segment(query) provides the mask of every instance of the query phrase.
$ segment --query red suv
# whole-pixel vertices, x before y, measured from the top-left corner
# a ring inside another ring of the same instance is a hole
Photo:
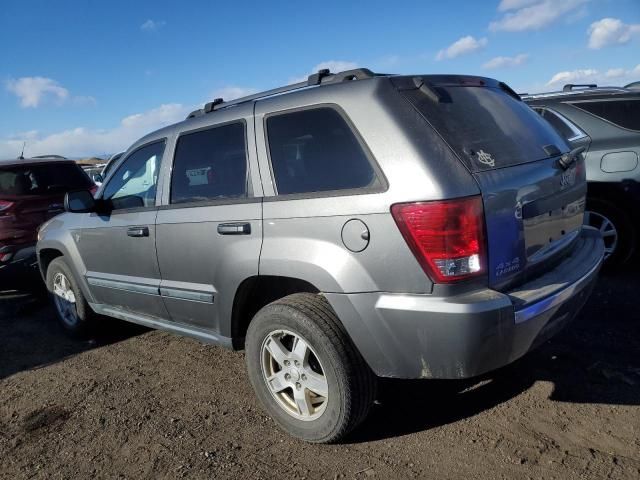
[[[67,191],[79,189],[88,189],[95,191],[97,187],[74,161],[63,159],[39,158],[35,159],[0,160],[0,279],[9,280],[26,272],[32,267],[37,267],[35,248],[38,227],[47,220],[64,211],[64,196]]]

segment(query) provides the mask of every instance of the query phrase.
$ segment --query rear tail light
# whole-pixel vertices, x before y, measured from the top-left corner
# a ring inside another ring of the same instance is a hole
[[[13,254],[11,253],[0,253],[0,262],[6,262],[10,260],[12,258]]]
[[[396,204],[391,207],[391,213],[408,245],[427,274],[437,283],[451,283],[483,274],[486,268],[486,251],[485,246],[483,204],[480,195],[453,200]]]
[[[12,202],[4,200],[0,200],[0,214],[10,209],[14,204],[14,202]]]

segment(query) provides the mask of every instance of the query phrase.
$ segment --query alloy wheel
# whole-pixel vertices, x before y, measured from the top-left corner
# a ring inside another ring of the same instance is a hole
[[[267,335],[262,344],[261,351],[261,369],[264,381],[277,404],[290,415],[300,420],[309,421],[317,419],[325,410],[328,400],[329,389],[325,372],[317,355],[308,342],[298,334],[285,330],[276,330]]]
[[[63,322],[69,326],[72,327],[76,325],[78,321],[78,316],[76,308],[76,298],[68,278],[63,273],[59,272],[55,274],[53,281],[53,295],[56,308]]]
[[[605,259],[613,255],[618,245],[618,232],[613,222],[605,216],[595,211],[585,211],[584,223],[599,230],[603,238],[605,249]]]

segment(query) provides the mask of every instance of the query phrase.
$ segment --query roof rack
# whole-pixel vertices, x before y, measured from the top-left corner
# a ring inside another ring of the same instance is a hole
[[[310,75],[306,81],[301,82],[269,90],[240,98],[226,102],[222,98],[218,98],[210,102],[206,103],[202,109],[198,109],[190,113],[187,117],[187,119],[201,116],[225,108],[267,97],[305,88],[332,83],[331,84],[348,81],[359,80],[369,78],[376,76],[371,70],[364,68],[359,68],[336,73],[331,73],[329,69],[323,69],[314,74]]]
[[[594,94],[619,93],[631,91],[627,87],[604,86],[598,87],[594,86],[590,86],[587,88],[582,88],[571,90],[565,88],[561,91],[556,91],[536,93],[523,93],[518,95],[523,99],[531,99],[551,97],[565,97],[582,94],[586,92]],[[571,86],[577,86],[576,84]]]
[[[565,84],[563,88],[563,92],[569,92],[574,90],[574,88],[589,89],[594,88],[598,88],[597,84]]]

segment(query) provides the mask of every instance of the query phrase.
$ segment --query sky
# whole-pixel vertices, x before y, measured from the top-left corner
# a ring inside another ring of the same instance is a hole
[[[188,112],[217,97],[232,98],[294,82],[323,67],[337,71],[361,66],[383,73],[462,73],[500,78],[520,93],[556,90],[566,83],[594,83],[620,86],[640,79],[640,0],[542,0],[366,1],[324,0],[320,2],[238,1],[92,1],[0,0],[0,158],[16,158],[26,141],[25,155],[58,154],[73,157],[104,155],[125,149],[138,138],[158,128],[184,119]]]

